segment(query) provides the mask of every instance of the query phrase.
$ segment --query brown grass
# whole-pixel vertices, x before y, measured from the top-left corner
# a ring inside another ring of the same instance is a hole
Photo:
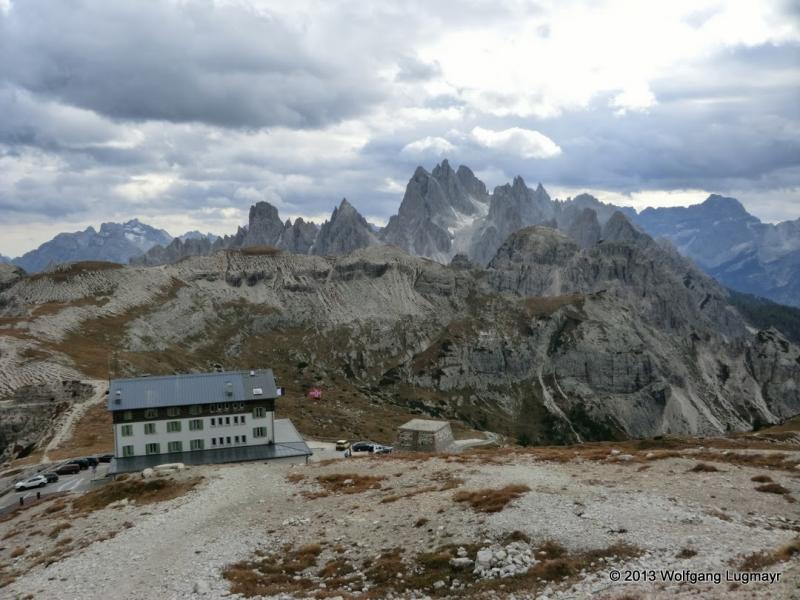
[[[747,555],[737,565],[741,571],[760,571],[777,563],[787,561],[800,554],[800,536],[791,542],[775,550],[758,552]]]
[[[381,488],[381,482],[386,478],[382,476],[368,476],[351,473],[335,474],[317,476],[317,480],[327,493],[355,494],[364,492],[368,490]]]
[[[18,546],[11,551],[10,556],[12,558],[16,558],[21,556],[25,554],[26,551],[24,547],[20,546]]]
[[[780,495],[789,494],[789,490],[781,485],[776,483],[766,483],[755,488],[755,490],[760,492],[767,493],[776,494]]]
[[[700,463],[696,464],[693,468],[689,469],[689,472],[719,472],[719,469],[714,466],[715,465],[710,465],[706,463]]]
[[[29,280],[34,281],[42,279],[49,279],[56,282],[62,282],[85,272],[110,270],[114,270],[124,268],[121,264],[103,261],[79,261],[58,266],[55,270],[48,272],[42,272],[31,275]]]
[[[531,489],[527,485],[512,484],[498,489],[486,488],[474,491],[459,491],[453,496],[454,501],[467,503],[477,512],[493,513],[502,511],[509,503],[515,500]]]
[[[300,575],[305,571],[316,565],[318,557],[322,550],[320,544],[310,544],[295,550],[284,550],[248,561],[242,561],[228,567],[223,571],[223,575],[230,583],[231,592],[249,597],[256,596],[268,596],[280,593],[290,594],[307,591],[314,584],[311,580]]]
[[[753,477],[752,476],[751,481],[759,483],[769,483],[773,482],[772,478],[770,476],[764,475],[757,475]]]
[[[202,477],[194,477],[181,481],[177,481],[169,479],[131,480],[120,482],[113,482],[95,490],[89,491],[73,501],[73,509],[79,512],[86,513],[101,509],[112,503],[126,498],[139,504],[143,505],[170,500],[183,495],[195,487],[202,481]]]
[[[298,473],[289,473],[286,477],[287,481],[294,484],[299,483],[299,482],[304,480],[305,479],[305,475]]]
[[[72,527],[70,523],[66,522],[62,522],[57,525],[50,531],[48,535],[51,539],[55,539],[59,536],[61,532]]]

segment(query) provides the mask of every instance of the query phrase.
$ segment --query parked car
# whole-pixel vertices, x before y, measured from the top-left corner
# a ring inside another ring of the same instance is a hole
[[[352,452],[373,452],[374,443],[365,441],[360,441],[352,444],[351,449]]]
[[[55,473],[62,475],[75,474],[80,472],[80,467],[77,463],[71,462],[62,465],[55,469]]]
[[[344,451],[348,449],[351,445],[349,441],[347,440],[338,440],[336,443],[335,449],[338,451]]]
[[[46,478],[48,483],[53,483],[58,481],[59,479],[58,475],[54,472],[46,472],[48,473],[43,473],[44,477]]]
[[[79,459],[74,459],[69,461],[68,464],[73,464],[78,465],[78,466],[80,470],[84,470],[89,468],[89,463],[86,459],[82,458],[77,458]]]
[[[387,454],[393,451],[393,446],[385,446],[378,444],[374,444],[372,451],[375,454]]]
[[[99,460],[97,457],[91,456],[90,457],[86,457],[82,460],[86,460],[89,466],[95,466],[95,467],[99,464]]]
[[[36,475],[28,479],[15,483],[15,490],[19,491],[39,487],[44,487],[47,483],[47,478],[43,475]]]
[[[114,456],[113,454],[105,454],[98,456],[98,458],[99,462],[104,463],[110,463]]]

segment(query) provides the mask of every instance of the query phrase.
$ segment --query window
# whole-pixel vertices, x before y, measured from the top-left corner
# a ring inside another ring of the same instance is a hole
[[[133,419],[133,415],[132,411],[128,410],[127,410],[123,412],[123,420],[129,421]]]
[[[128,424],[129,425],[122,425],[121,428],[121,435],[124,436],[132,436],[133,434],[133,426]]]
[[[239,436],[237,436],[239,435],[235,436],[235,440],[234,440],[238,445],[239,441]]]
[[[226,442],[227,444],[231,444],[231,437],[229,436],[226,437]]]
[[[193,431],[203,430],[203,421],[204,420],[200,419],[189,420],[189,428],[192,432]]]
[[[216,420],[215,418],[211,418],[211,425],[212,427],[216,426]]]
[[[146,434],[155,434],[156,432],[156,424],[154,423],[145,423],[144,428],[145,435]]]
[[[242,435],[242,443],[246,443],[247,441],[246,435]]]
[[[134,446],[130,445],[127,445],[122,447],[122,456],[124,457],[128,457],[133,456],[134,452]]]
[[[230,417],[226,417],[225,419],[225,423],[226,425],[230,425]]]
[[[175,432],[180,432],[181,430],[181,422],[179,421],[170,421],[168,422],[167,423],[167,431],[168,433]]]
[[[267,433],[266,432],[266,427],[257,427],[253,429],[253,437],[257,438],[266,437]]]
[[[234,424],[238,424],[238,416],[234,416],[233,419]]]
[[[216,446],[217,442],[217,439],[215,438],[211,438],[212,446]]]
[[[203,450],[204,448],[204,440],[202,439],[195,439],[190,441],[190,450]]]
[[[253,418],[262,418],[266,417],[266,411],[265,407],[261,406],[257,407],[253,407]]]
[[[200,415],[202,412],[202,407],[199,405],[191,405],[189,408],[189,414],[192,415]]]
[[[168,452],[182,452],[182,441],[170,441],[172,442],[168,442]]]
[[[158,454],[160,453],[160,444],[156,443],[148,443],[150,444],[146,444],[146,453],[147,455]]]
[[[243,414],[240,418],[240,421],[242,425],[244,425],[246,421],[245,422],[245,417]]]
[[[169,407],[167,410],[167,416],[173,417],[180,416],[180,408],[178,407]]]
[[[158,410],[156,409],[146,409],[145,412],[145,418],[150,419],[154,419],[158,417]]]

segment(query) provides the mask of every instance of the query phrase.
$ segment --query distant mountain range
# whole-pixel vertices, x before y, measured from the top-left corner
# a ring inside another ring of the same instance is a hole
[[[727,287],[789,305],[800,306],[800,219],[773,225],[764,223],[748,213],[737,200],[712,194],[703,204],[677,208],[649,208],[639,213],[632,208],[603,203],[587,193],[563,201],[551,198],[541,183],[531,190],[520,176],[490,192],[468,167],[461,165],[455,171],[445,159],[430,172],[418,166],[408,183],[397,213],[382,230],[371,224],[344,198],[322,226],[299,219],[282,221],[276,207],[264,201],[251,206],[247,225],[233,234],[220,237],[193,231],[176,238],[134,220],[124,224],[104,223],[97,233],[91,227],[82,233],[62,234],[12,262],[28,271],[39,271],[54,263],[81,260],[100,260],[141,265],[167,264],[191,256],[206,256],[220,250],[257,246],[270,246],[293,253],[321,255],[344,255],[360,248],[383,244],[394,245],[412,254],[446,264],[454,260],[486,266],[510,235],[525,227],[541,224],[559,229],[583,249],[591,248],[606,235],[604,228],[616,211],[622,213],[641,230],[656,238],[664,238]]]

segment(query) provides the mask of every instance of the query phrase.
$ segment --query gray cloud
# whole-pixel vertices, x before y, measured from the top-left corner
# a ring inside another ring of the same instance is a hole
[[[0,234],[61,220],[84,225],[136,217],[171,230],[178,217],[192,220],[192,228],[230,233],[234,216],[223,222],[222,214],[241,214],[258,198],[276,202],[283,215],[326,216],[343,195],[367,216],[383,221],[396,211],[405,184],[418,163],[430,168],[442,158],[435,146],[418,155],[403,149],[419,140],[442,138],[453,146],[447,157],[488,175],[488,185],[500,184],[519,173],[531,184],[541,181],[547,186],[618,191],[698,189],[736,195],[761,218],[780,219],[799,217],[800,159],[800,46],[792,43],[738,46],[674,66],[649,83],[658,103],[644,111],[618,115],[609,105],[616,91],[594,96],[588,104],[546,119],[484,113],[465,90],[449,83],[436,57],[424,52],[445,32],[463,32],[477,26],[506,31],[519,20],[543,14],[526,2],[464,4],[457,12],[449,2],[365,4],[345,1],[328,10],[315,5],[293,17],[240,3],[184,2],[132,2],[17,0],[0,20]],[[469,135],[475,126],[496,131],[519,128],[540,132],[561,147],[561,154],[541,159],[524,159],[503,148],[486,148]],[[513,105],[512,86],[481,88],[482,97]],[[545,39],[558,35],[558,24],[541,23],[532,29]],[[702,27],[715,11],[702,11],[687,18],[693,27]],[[31,247],[27,246],[0,246],[2,253],[18,255]],[[548,90],[530,89],[529,98],[544,98]],[[797,19],[791,2],[784,7],[788,19]],[[531,57],[519,56],[523,68]]]
[[[143,6],[140,2],[120,0],[110,3],[83,0],[55,3],[42,0],[16,1],[6,16],[0,16],[0,75],[3,79],[37,94],[118,119],[208,123],[228,127],[257,127],[270,126],[315,127],[356,115],[381,98],[381,87],[368,56],[343,55],[335,45],[318,52],[308,46],[304,32],[276,18],[237,5],[220,5],[210,2],[181,3],[157,2]]]

